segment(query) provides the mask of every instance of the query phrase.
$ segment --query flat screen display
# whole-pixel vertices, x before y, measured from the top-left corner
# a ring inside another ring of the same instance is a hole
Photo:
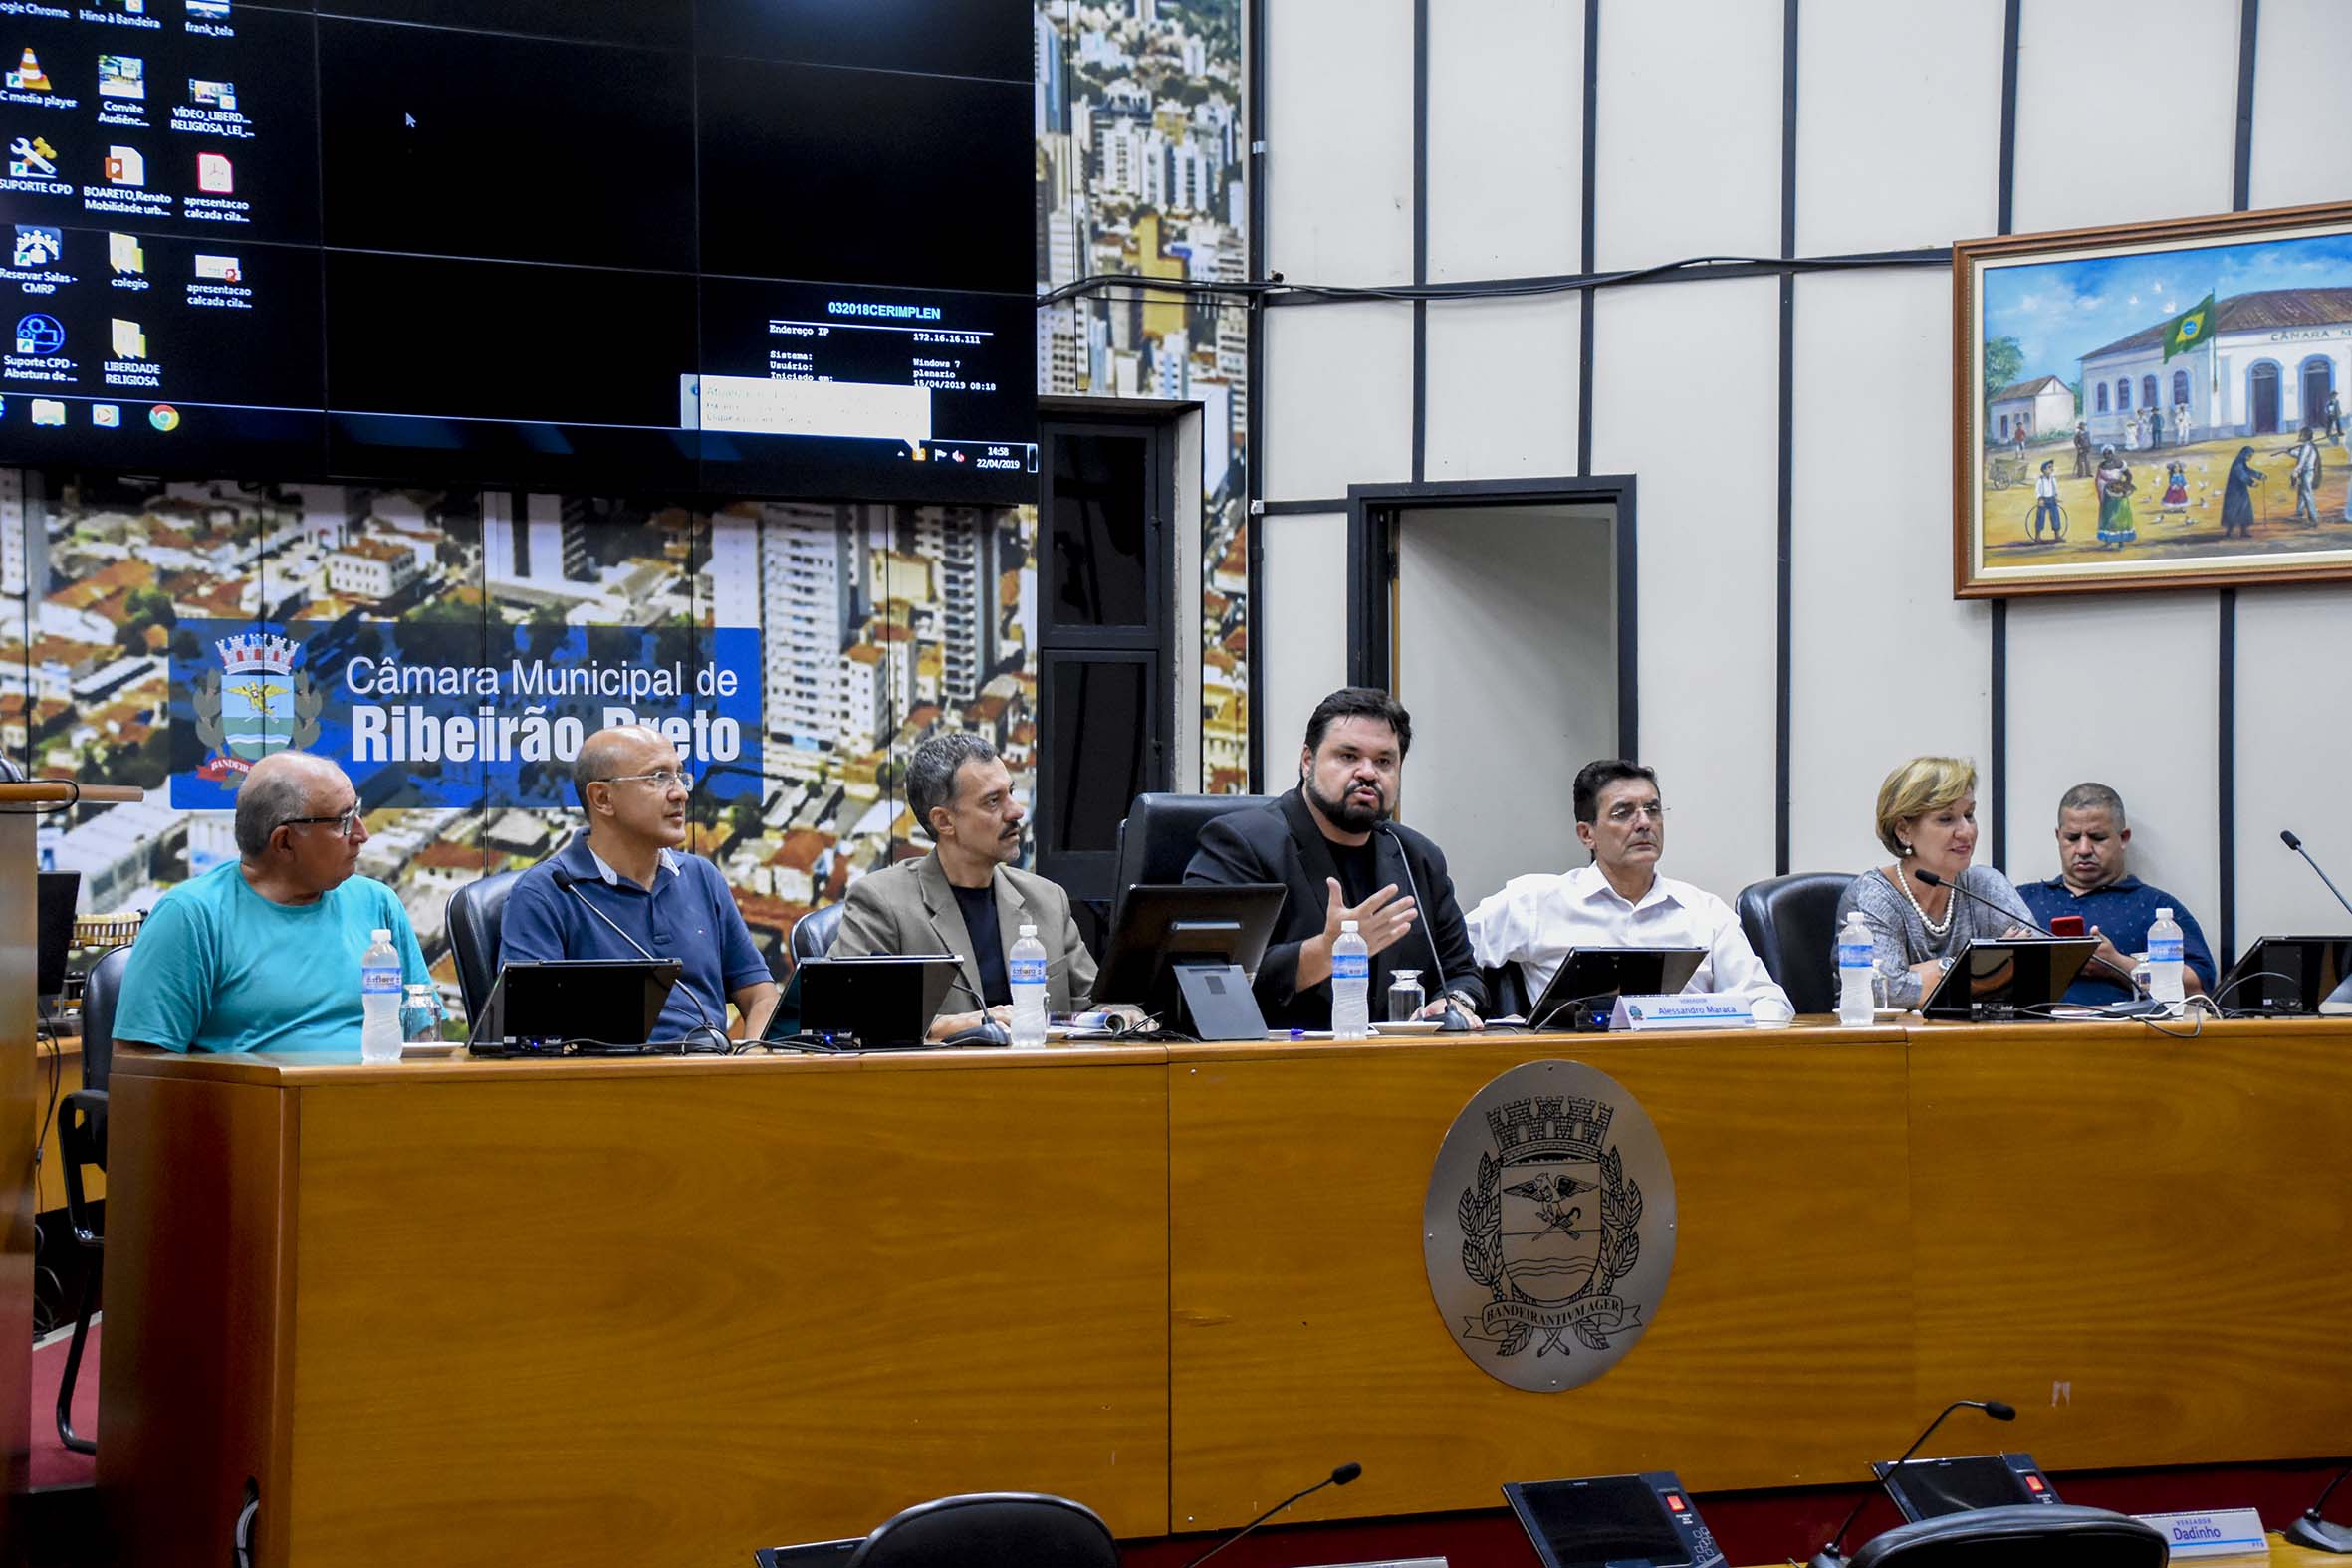
[[[1679,1568],[1690,1563],[1690,1553],[1650,1483],[1636,1475],[1527,1484],[1506,1489],[1549,1568],[1591,1568],[1630,1563],[1656,1568]]]
[[[1909,1519],[1919,1520],[1985,1508],[2031,1503],[2042,1499],[2028,1490],[2005,1456],[1996,1455],[1920,1460],[1887,1467],[1883,1476],[1885,1486]]]
[[[1032,12],[1001,0],[878,0],[852,7],[794,0],[96,0],[18,19],[0,46],[8,309],[0,312],[0,463],[428,481],[914,501],[1020,502],[1036,495]]]

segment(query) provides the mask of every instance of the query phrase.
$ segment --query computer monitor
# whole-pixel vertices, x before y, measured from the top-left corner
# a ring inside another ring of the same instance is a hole
[[[503,965],[468,1040],[470,1050],[481,1055],[542,1055],[641,1050],[653,1043],[660,1016],[683,966],[678,960],[606,959],[511,962]]]
[[[1249,983],[1260,963],[1284,904],[1286,889],[1280,884],[1133,884],[1124,891],[1106,959],[1094,989],[1097,1002],[1131,1004],[1166,1022],[1184,1018],[1183,1026],[1200,1039],[1265,1039],[1266,1027]]]
[[[2352,997],[2338,998],[2352,982],[2352,936],[2269,936],[2258,939],[2216,988],[2216,1003],[2231,1010],[2310,1015],[2342,1005]]]
[[[855,1050],[900,1050],[926,1047],[931,1020],[944,1008],[950,990],[960,982],[961,962],[955,955],[870,955],[804,959],[799,966],[800,995],[799,1035],[823,1037]]]
[[[1913,1522],[1977,1509],[2038,1503],[2057,1504],[2060,1499],[2029,1454],[2006,1454],[1875,1463],[1872,1468],[1906,1520]]]
[[[1694,947],[1581,947],[1569,950],[1527,1017],[1530,1028],[1606,1029],[1615,999],[1620,995],[1651,996],[1680,994],[1706,956],[1706,949]]]
[[[2034,1011],[2058,1003],[2097,948],[2096,941],[2086,938],[2023,937],[1997,939],[1974,939],[1923,1002],[1921,1011],[1929,1018],[1962,1019],[2036,1015]]]
[[[1545,1568],[1706,1568],[1726,1560],[1675,1473],[1662,1471],[1506,1485],[1503,1491]]]
[[[56,997],[64,991],[72,942],[81,877],[80,871],[39,872],[37,886],[37,935],[36,996],[44,999]]]

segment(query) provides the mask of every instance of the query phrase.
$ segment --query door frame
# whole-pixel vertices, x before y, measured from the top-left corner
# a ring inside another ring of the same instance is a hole
[[[1622,757],[1639,757],[1638,584],[1635,475],[1625,475],[1352,485],[1348,488],[1347,666],[1349,683],[1394,692],[1398,516],[1403,512],[1468,507],[1503,507],[1559,504],[1613,507],[1616,623],[1617,751]]]

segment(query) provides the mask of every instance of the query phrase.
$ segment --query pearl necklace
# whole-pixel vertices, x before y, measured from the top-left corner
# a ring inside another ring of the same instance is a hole
[[[1939,938],[1944,937],[1951,930],[1956,911],[1956,900],[1948,899],[1947,912],[1941,925],[1929,918],[1920,902],[1910,889],[1908,876],[1898,874],[1894,879],[1898,888],[1904,895],[1930,935]],[[1898,861],[1897,868],[1900,874],[1902,864]]]

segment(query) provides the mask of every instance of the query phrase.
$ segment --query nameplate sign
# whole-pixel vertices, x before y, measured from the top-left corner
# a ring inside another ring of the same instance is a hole
[[[1678,995],[1642,996],[1619,996],[1611,1015],[1610,1029],[1617,1030],[1752,1027],[1754,1020],[1751,1005],[1736,994],[1686,993]]]
[[[2134,1516],[2165,1534],[2173,1559],[2221,1558],[2268,1554],[2268,1544],[2258,1512],[2250,1507],[2203,1512],[2178,1512]]]

